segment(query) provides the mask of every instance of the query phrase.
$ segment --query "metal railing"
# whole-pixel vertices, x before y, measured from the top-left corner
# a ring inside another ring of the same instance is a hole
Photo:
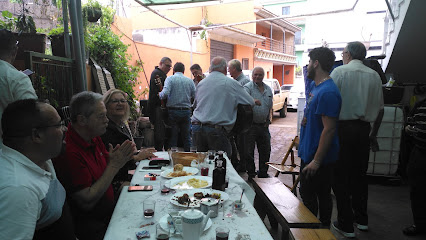
[[[270,38],[266,38],[266,40],[265,41],[256,43],[256,47],[258,48],[276,52],[282,53],[290,55],[295,55],[295,46],[293,45],[285,44],[284,42],[276,40]]]
[[[30,77],[34,88],[39,99],[48,99],[52,106],[58,109],[69,104],[71,97],[78,92],[76,81],[76,70],[75,65],[72,59],[52,56],[30,51],[25,51],[25,64],[26,68],[32,70],[34,73]]]

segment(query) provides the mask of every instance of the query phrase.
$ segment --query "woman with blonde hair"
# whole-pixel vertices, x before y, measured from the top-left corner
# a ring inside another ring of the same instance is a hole
[[[107,112],[107,116],[109,120],[106,132],[101,137],[107,149],[110,143],[115,147],[115,146],[122,143],[126,140],[134,141],[134,140],[127,121],[130,115],[130,109],[127,98],[127,94],[121,90],[117,89],[110,89],[104,94],[103,99]],[[112,183],[115,195],[115,196],[119,196],[122,185],[127,185],[131,178],[132,177],[128,174],[128,170],[132,170],[136,168],[135,162],[153,157],[156,157],[152,153],[154,149],[144,149],[135,154],[132,161],[127,162],[125,166],[121,168],[119,172],[115,177]]]

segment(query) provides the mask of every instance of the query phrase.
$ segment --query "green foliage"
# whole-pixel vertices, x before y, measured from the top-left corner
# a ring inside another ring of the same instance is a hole
[[[297,65],[295,73],[297,76],[301,76],[302,74],[302,67],[298,66]]]
[[[0,20],[0,29],[6,29],[10,31],[16,30],[15,29],[15,23],[17,19],[12,16],[14,15],[10,12],[5,10],[1,12],[2,18],[5,20]]]
[[[44,76],[35,75],[36,80],[38,77],[38,81],[36,81],[34,88],[35,88],[37,96],[41,99],[47,99],[52,106],[56,108],[60,107],[59,106],[58,102],[56,99],[58,98],[57,93],[53,87],[52,89],[52,83],[51,79],[48,79]]]
[[[64,32],[64,26],[62,25],[60,26],[59,26],[56,28],[51,29],[48,34],[50,36],[62,35]]]
[[[16,23],[16,27],[17,31],[25,33],[36,33],[36,28],[35,23],[32,17],[33,16],[28,16],[24,14],[20,14],[22,15],[19,15],[17,20]]]
[[[129,45],[126,45],[121,41],[119,36],[113,33],[110,28],[114,14],[114,11],[108,7],[102,7],[103,15],[102,13],[101,24],[89,24],[87,27],[87,36],[85,40],[86,47],[89,51],[91,57],[110,72],[115,82],[117,88],[120,89],[128,94],[129,99],[137,99],[132,88],[138,84],[138,75],[141,70],[141,66],[129,66],[128,62],[132,57],[126,53]],[[131,116],[134,120],[137,116],[136,107],[134,101],[130,101],[131,112]]]

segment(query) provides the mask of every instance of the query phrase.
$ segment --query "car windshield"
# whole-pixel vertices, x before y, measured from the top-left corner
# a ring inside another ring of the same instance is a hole
[[[292,85],[284,85],[280,88],[283,90],[289,90],[294,86]]]

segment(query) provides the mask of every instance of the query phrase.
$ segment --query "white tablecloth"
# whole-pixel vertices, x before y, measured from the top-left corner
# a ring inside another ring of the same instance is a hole
[[[156,181],[144,181],[144,175],[150,172],[155,173],[161,173],[154,171],[140,171],[143,166],[147,166],[149,161],[145,160],[139,164],[131,181],[131,185],[153,185],[153,191],[137,192],[128,192],[127,187],[123,188],[104,238],[108,240],[133,240],[137,239],[135,233],[144,230],[150,231],[151,239],[155,239],[155,225],[164,216],[169,212],[186,209],[170,204],[170,198],[174,194],[162,195],[160,191],[160,178],[163,182],[169,180],[158,176]],[[254,199],[255,193],[251,187],[241,178],[232,166],[228,158],[227,161],[227,176],[229,176],[229,186],[225,192],[229,194],[229,199],[223,205],[223,209],[219,209],[218,217],[212,219],[213,225],[202,234],[201,239],[215,240],[215,228],[219,226],[227,226],[230,230],[230,235],[229,239],[236,239],[239,234],[249,234],[252,240],[263,239],[261,240],[273,239],[252,205]],[[149,198],[156,200],[155,213],[153,218],[148,219],[143,217],[143,201]],[[231,203],[236,200],[240,199],[242,190],[245,189],[242,200],[245,204],[243,211],[236,213],[232,213]],[[168,159],[168,152],[157,152],[156,155],[161,158]],[[181,235],[174,235],[169,239],[182,239]],[[213,165],[210,165],[209,176],[212,176]],[[141,226],[153,222],[154,225],[141,227]]]

